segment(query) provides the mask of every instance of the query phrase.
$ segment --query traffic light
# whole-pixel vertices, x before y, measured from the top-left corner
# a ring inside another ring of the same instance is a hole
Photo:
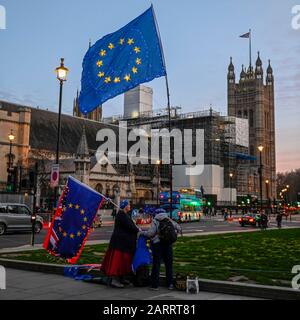
[[[7,170],[8,176],[7,181],[7,185],[6,190],[9,192],[16,192],[18,181],[18,172],[17,167],[12,167],[14,168],[8,168]]]

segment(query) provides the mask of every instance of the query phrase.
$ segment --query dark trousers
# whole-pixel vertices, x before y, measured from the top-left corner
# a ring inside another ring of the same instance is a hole
[[[170,245],[159,243],[157,243],[152,245],[152,249],[153,261],[152,266],[151,281],[152,287],[158,288],[159,284],[159,279],[160,271],[161,259],[164,262],[166,271],[167,286],[173,285],[174,280],[173,279],[173,250],[172,245]]]

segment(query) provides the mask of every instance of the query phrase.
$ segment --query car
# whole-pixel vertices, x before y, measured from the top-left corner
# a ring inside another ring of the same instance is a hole
[[[260,224],[260,215],[258,214],[248,213],[250,214],[246,214],[239,218],[239,222],[242,228],[243,227],[246,225],[254,226],[254,227]]]
[[[32,231],[32,225],[31,221],[32,213],[30,209],[26,205],[17,203],[0,203],[0,236],[10,231]],[[39,233],[43,228],[43,218],[37,215],[35,225],[35,233]]]

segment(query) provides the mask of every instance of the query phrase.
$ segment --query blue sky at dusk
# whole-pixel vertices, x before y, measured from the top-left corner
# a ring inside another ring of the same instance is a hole
[[[181,106],[185,112],[207,109],[210,104],[218,111],[225,115],[227,111],[227,67],[231,55],[239,77],[242,64],[248,65],[248,40],[238,38],[243,33],[247,32],[250,27],[253,31],[253,60],[255,60],[259,49],[265,70],[269,59],[271,59],[276,85],[277,171],[284,171],[300,167],[300,31],[291,28],[292,10],[293,5],[300,4],[300,0],[244,0],[210,1],[188,0],[184,1],[170,0],[153,0],[164,48],[170,85],[172,105]],[[48,109],[54,111],[58,110],[58,82],[53,71],[59,64],[60,57],[64,57],[66,66],[70,69],[69,78],[64,87],[63,109],[65,113],[72,113],[72,103],[77,90],[80,86],[82,60],[87,49],[90,38],[93,43],[106,34],[115,31],[143,12],[152,4],[148,0],[112,0],[108,1],[94,0],[0,0],[0,5],[5,6],[7,15],[7,30],[0,30],[0,99]],[[166,104],[166,93],[164,79],[157,79],[148,84],[154,89],[154,108],[163,108]],[[103,105],[104,116],[123,113],[123,97],[119,96]]]

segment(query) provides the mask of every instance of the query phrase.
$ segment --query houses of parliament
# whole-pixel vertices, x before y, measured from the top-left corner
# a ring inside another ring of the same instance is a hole
[[[276,199],[276,165],[275,142],[275,111],[274,88],[274,77],[270,59],[266,71],[266,76],[264,73],[263,64],[258,51],[256,63],[253,67],[250,59],[249,68],[242,68],[238,82],[236,80],[236,73],[232,58],[230,58],[230,63],[228,69],[227,81],[228,85],[228,115],[248,119],[249,123],[249,151],[250,155],[256,157],[256,160],[252,160],[244,169],[248,179],[248,193],[258,194],[259,184],[260,152],[258,148],[260,146],[264,147],[261,153],[262,161],[263,199]]]

